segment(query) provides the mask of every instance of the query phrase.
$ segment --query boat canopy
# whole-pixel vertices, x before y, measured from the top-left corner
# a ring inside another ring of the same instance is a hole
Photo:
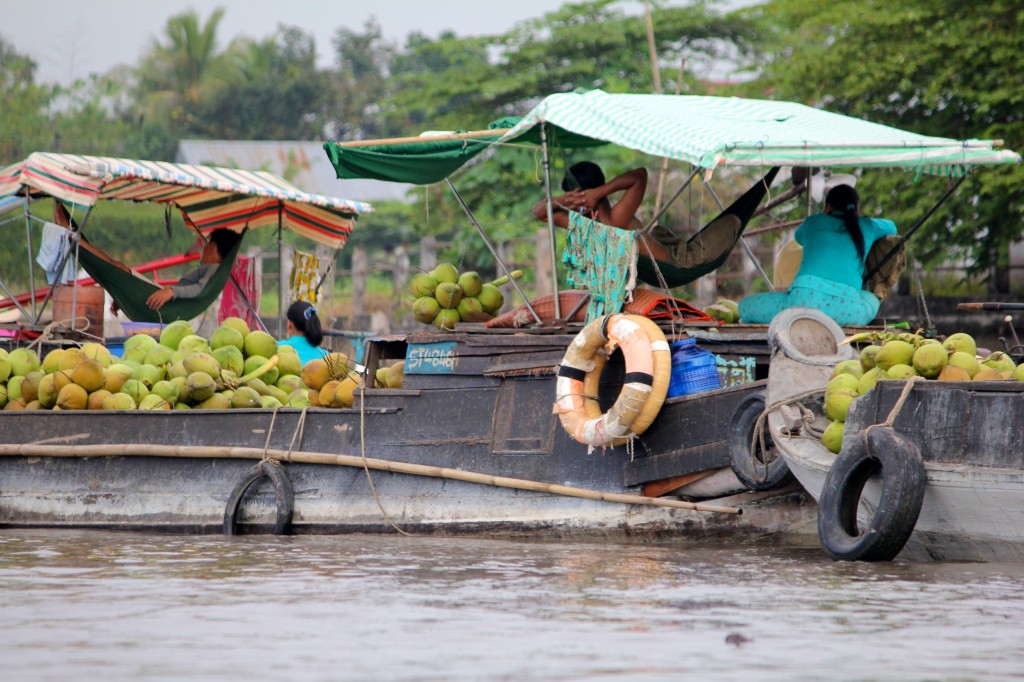
[[[113,199],[174,205],[180,210],[187,224],[202,232],[226,227],[235,231],[269,225],[278,225],[336,249],[345,244],[358,214],[372,212],[372,206],[366,203],[305,193],[282,178],[267,172],[129,159],[35,152],[24,161],[0,168],[0,207],[26,196],[50,195],[72,206],[93,207],[98,200]]]
[[[720,166],[897,167],[930,174],[960,176],[971,166],[1021,163],[1020,155],[985,140],[959,140],[921,135],[791,102],[708,96],[641,94],[612,94],[594,90],[549,95],[521,119],[502,119],[491,124],[491,130],[465,134],[434,135],[373,144],[328,142],[324,146],[339,178],[367,178],[424,184],[440,181],[493,144],[539,143],[542,124],[548,145],[571,149],[612,144],[714,170]]]

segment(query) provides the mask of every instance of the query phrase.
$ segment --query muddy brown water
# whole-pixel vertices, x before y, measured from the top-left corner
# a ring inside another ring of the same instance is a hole
[[[817,548],[682,548],[670,545],[525,542],[487,539],[356,536],[274,538],[265,536],[172,536],[60,530],[0,530],[0,680],[683,680],[1019,680],[1024,672],[1024,564],[917,563],[833,564]]]

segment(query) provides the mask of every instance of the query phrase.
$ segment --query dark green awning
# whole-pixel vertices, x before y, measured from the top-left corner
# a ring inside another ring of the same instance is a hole
[[[359,146],[348,146],[335,141],[325,142],[324,147],[339,179],[360,179],[364,178],[424,185],[441,181],[499,140],[506,132],[520,122],[520,117],[509,117],[492,122],[486,130],[473,133],[454,133],[427,137],[428,141],[419,142],[414,139],[400,143]],[[560,128],[548,125],[547,134],[550,145],[563,148],[580,148],[600,146],[607,142],[575,134]],[[507,144],[540,144],[540,126],[534,126],[512,139],[503,140]],[[492,136],[486,132],[491,130],[495,131]]]

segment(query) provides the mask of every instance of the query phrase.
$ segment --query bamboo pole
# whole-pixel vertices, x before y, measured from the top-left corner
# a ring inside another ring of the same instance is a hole
[[[334,143],[339,147],[346,148],[354,148],[370,146],[400,145],[427,142],[466,140],[484,137],[499,137],[513,129],[510,128],[473,131],[461,133],[446,133],[434,135],[401,137],[367,140],[360,140]]]
[[[261,460],[265,457],[287,462],[346,466],[453,480],[601,501],[741,515],[742,510],[738,508],[712,505],[618,493],[611,493],[582,488],[486,474],[442,467],[415,464],[349,455],[313,452],[293,452],[285,450],[226,446],[179,446],[143,444],[52,445],[36,444],[0,444],[0,456],[85,457],[145,456],[179,458],[216,458]]]

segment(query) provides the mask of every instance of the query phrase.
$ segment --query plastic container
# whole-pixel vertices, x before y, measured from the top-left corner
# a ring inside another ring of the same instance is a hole
[[[711,352],[698,348],[694,338],[688,338],[672,343],[672,371],[667,397],[672,398],[721,388],[720,378],[718,373],[716,356]]]

